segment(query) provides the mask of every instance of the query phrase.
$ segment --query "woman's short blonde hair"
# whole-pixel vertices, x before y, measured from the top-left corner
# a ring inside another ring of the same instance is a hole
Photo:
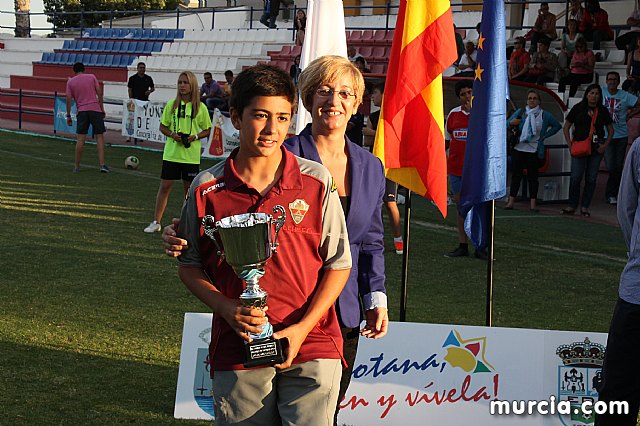
[[[352,80],[352,88],[356,96],[354,110],[361,104],[364,95],[365,83],[361,72],[345,57],[334,55],[327,55],[318,58],[311,62],[301,73],[298,82],[298,87],[303,104],[306,110],[311,111],[314,96],[316,92],[322,85],[333,82],[346,76]]]

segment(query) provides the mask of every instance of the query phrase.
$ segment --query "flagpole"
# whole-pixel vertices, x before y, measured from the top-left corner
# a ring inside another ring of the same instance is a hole
[[[410,243],[410,227],[411,205],[411,199],[412,191],[407,189],[407,194],[405,198],[405,214],[403,228],[403,234],[404,246],[402,260],[401,294],[400,301],[400,322],[406,322],[407,291],[408,275],[408,258]]]
[[[486,306],[486,326],[491,327],[492,325],[493,288],[493,284],[494,242],[495,211],[495,200],[491,200],[489,205],[491,210],[488,219],[490,223],[489,229],[490,231],[488,249],[487,274]]]

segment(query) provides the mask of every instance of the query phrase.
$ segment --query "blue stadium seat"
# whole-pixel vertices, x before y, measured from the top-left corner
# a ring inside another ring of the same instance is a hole
[[[144,47],[144,53],[146,54],[150,54],[153,52],[153,48],[156,43],[162,43],[160,42],[156,42],[148,41],[150,42],[145,42]]]
[[[49,52],[43,52],[42,54],[41,63],[50,63],[54,54],[55,53]]]
[[[121,41],[115,41],[113,44],[113,46],[111,52],[118,52],[122,51],[122,46],[123,42]]]
[[[176,29],[174,39],[177,38],[181,39],[184,38],[185,30],[186,29]]]
[[[133,53],[134,52],[137,45],[137,42],[133,41],[128,41],[130,42],[126,42],[126,49],[123,49],[123,52]],[[125,43],[123,41],[123,47],[125,47]]]
[[[104,48],[103,52],[109,52],[113,51],[114,41],[107,41]]]
[[[106,54],[108,55],[104,55],[105,57],[104,67],[111,67],[113,66],[113,62],[114,56],[110,54]]]
[[[82,63],[83,62],[85,66],[94,66],[97,60],[97,54],[89,54],[84,56]]]
[[[158,31],[158,35],[156,39],[160,41],[165,41],[169,39],[169,30],[167,29],[159,29]]]
[[[98,43],[100,43],[96,40],[92,40],[89,42],[89,46],[87,46],[89,51],[96,51],[98,47]]]
[[[67,50],[71,49],[71,42],[75,42],[75,40],[65,40],[63,44],[62,49]]]
[[[138,40],[143,39],[144,35],[144,29],[140,28],[135,28],[133,32],[133,37],[131,37],[135,40]]]
[[[106,46],[106,41],[99,41],[98,44],[97,49],[96,47],[95,51],[104,51]]]
[[[153,45],[151,49],[151,52],[159,52],[162,50],[163,42],[153,42]]]
[[[65,53],[67,52],[63,53],[62,52],[61,58],[59,60],[60,63],[65,64],[69,63],[69,53]]]
[[[99,66],[100,67],[105,66],[106,56],[108,55],[102,54],[98,54],[100,55],[95,55],[97,56],[95,64],[95,66]]]

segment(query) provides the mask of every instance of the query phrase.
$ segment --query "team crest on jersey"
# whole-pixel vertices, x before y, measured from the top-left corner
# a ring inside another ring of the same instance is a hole
[[[309,206],[304,199],[297,199],[290,203],[289,204],[289,209],[293,220],[296,225],[300,224],[304,218],[306,214],[309,209]]]

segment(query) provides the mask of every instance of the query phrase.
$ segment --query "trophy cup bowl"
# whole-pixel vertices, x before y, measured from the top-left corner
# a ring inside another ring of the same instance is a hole
[[[269,259],[277,250],[277,236],[285,220],[285,209],[279,205],[274,207],[273,212],[281,215],[276,219],[265,213],[248,213],[226,217],[216,222],[213,216],[207,215],[202,219],[203,232],[214,242],[219,254],[233,269],[237,276],[247,284],[240,296],[241,305],[261,309],[266,306],[268,295],[258,284],[259,280],[265,273],[264,267]],[[272,337],[273,331],[272,325],[268,321],[262,327],[262,333],[248,333],[253,341],[245,344],[245,368],[282,363],[284,359],[281,342]]]

